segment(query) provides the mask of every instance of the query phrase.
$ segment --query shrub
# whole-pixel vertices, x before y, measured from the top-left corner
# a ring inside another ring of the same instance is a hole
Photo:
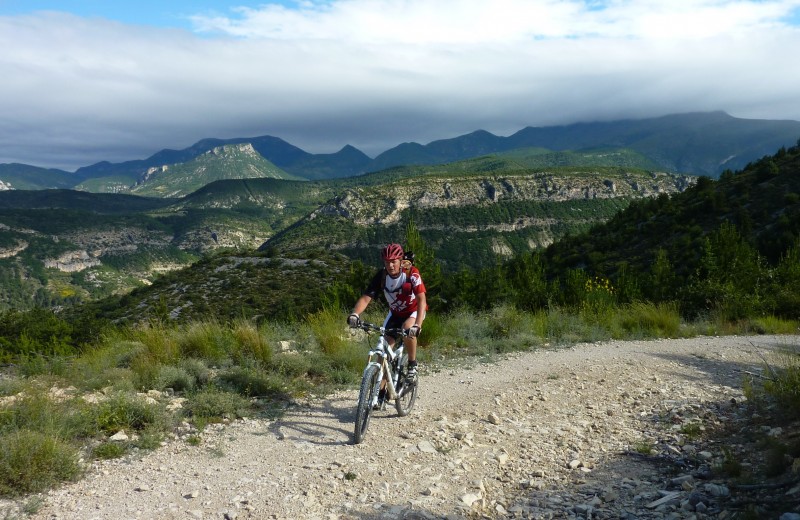
[[[152,387],[160,391],[171,387],[174,391],[181,392],[191,390],[195,388],[196,382],[193,376],[181,367],[169,365],[161,365],[158,370],[158,374]]]
[[[420,335],[418,341],[418,347],[428,347],[440,341],[444,332],[442,325],[442,319],[440,315],[436,313],[432,313],[426,315],[423,325],[423,331]]]
[[[70,366],[67,376],[74,385],[84,389],[94,390],[111,386],[118,388],[132,388],[137,375],[130,368],[133,362],[138,356],[146,355],[146,347],[140,342],[125,341],[115,342],[97,348],[88,350],[82,355],[74,360]]]
[[[505,338],[509,338],[521,332],[525,321],[525,315],[513,306],[509,305],[502,305],[494,307],[491,311],[488,322],[491,337],[496,339]]]
[[[23,494],[41,492],[59,483],[72,480],[78,477],[82,471],[78,461],[78,451],[64,441],[37,431],[23,429],[0,435],[0,496],[15,496]]]
[[[250,407],[249,401],[244,397],[236,393],[226,391],[212,387],[208,387],[191,394],[183,408],[185,415],[192,418],[195,423],[200,425],[210,422],[220,422],[224,419],[232,419],[246,416]]]
[[[245,367],[234,367],[219,374],[218,378],[220,385],[245,396],[275,396],[283,393],[281,385],[275,382],[274,378],[262,371],[256,369]]]
[[[764,382],[764,387],[765,392],[773,397],[782,405],[781,408],[788,418],[794,418],[800,416],[800,356],[795,352],[786,351],[783,355],[784,359],[781,368],[768,367],[773,378]]]
[[[176,336],[181,335],[173,329],[167,329],[163,324],[150,322],[125,330],[120,333],[125,341],[132,341],[144,345],[147,353],[138,353],[130,358],[130,366],[141,365],[145,358],[150,362],[161,364],[175,363],[180,357],[180,352]]]
[[[211,376],[211,372],[206,364],[202,359],[190,358],[188,359],[183,359],[179,362],[178,367],[190,375],[195,383],[195,386],[200,387],[204,386],[209,383]]]
[[[100,444],[92,449],[92,457],[99,459],[113,459],[118,458],[127,453],[128,449],[127,445],[122,443],[114,442],[108,441],[110,442],[104,442]]]
[[[10,404],[5,406],[0,414],[0,433],[9,433],[14,431],[27,430],[39,432],[46,435],[52,435],[61,438],[79,438],[91,436],[95,431],[95,426],[89,411],[89,405],[82,400],[76,399],[69,399],[58,402],[36,387],[29,385],[25,390],[25,396],[15,400]]]
[[[95,418],[98,429],[107,434],[112,434],[122,430],[130,430],[141,431],[153,426],[164,428],[168,425],[166,412],[160,405],[150,404],[139,398],[120,393],[100,403],[95,411]]]

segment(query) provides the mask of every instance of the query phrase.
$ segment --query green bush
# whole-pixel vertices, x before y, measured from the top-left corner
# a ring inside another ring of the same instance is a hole
[[[262,397],[281,395],[283,391],[281,383],[276,381],[276,377],[257,369],[246,367],[234,367],[221,372],[218,377],[219,384],[224,387],[245,396],[251,397],[255,396]]]
[[[141,431],[151,427],[166,428],[169,422],[166,412],[162,406],[148,403],[137,397],[119,393],[112,396],[107,400],[101,402],[95,410],[95,419],[98,429],[107,434],[113,434],[121,430],[132,431]]]
[[[176,339],[182,357],[190,357],[204,359],[215,364],[224,360],[233,352],[237,350],[236,341],[228,328],[215,321],[191,322],[179,331],[179,335]]]
[[[213,422],[220,422],[224,419],[233,419],[247,416],[250,409],[250,401],[238,393],[226,391],[213,387],[207,387],[189,395],[183,409],[185,415],[191,418],[197,424],[201,424]]]
[[[37,431],[22,429],[0,435],[0,496],[16,496],[44,491],[57,484],[75,479],[81,475],[82,469],[79,463],[78,449],[59,439]]]
[[[203,387],[209,383],[212,375],[210,370],[203,360],[195,358],[190,358],[188,359],[183,359],[178,363],[178,367],[190,375],[194,382],[196,387]]]
[[[521,333],[525,324],[525,314],[514,307],[509,305],[502,305],[494,307],[490,312],[488,323],[491,337],[495,339],[510,338],[515,336]]]
[[[169,365],[163,365],[159,367],[158,374],[152,388],[159,390],[163,390],[170,388],[177,392],[189,391],[195,388],[196,384],[194,377],[181,367]]]
[[[29,385],[24,390],[26,395],[4,406],[0,415],[0,433],[10,433],[14,431],[29,430],[64,438],[87,438],[96,432],[89,405],[81,399],[68,399],[61,401],[56,401],[39,388]]]
[[[118,458],[124,455],[128,452],[128,448],[127,444],[109,441],[100,444],[92,449],[92,456],[97,459],[113,459]]]
[[[781,408],[787,418],[795,418],[800,416],[800,355],[795,351],[787,351],[782,354],[783,360],[781,368],[775,368],[769,367],[772,378],[764,382],[764,389],[767,394],[770,395],[781,404]]]

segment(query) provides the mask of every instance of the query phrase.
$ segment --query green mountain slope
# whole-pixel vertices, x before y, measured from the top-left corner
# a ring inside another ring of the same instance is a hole
[[[266,251],[279,247],[284,253],[305,259],[313,248],[371,260],[376,244],[397,239],[411,213],[453,269],[464,263],[477,267],[522,251],[545,246],[556,238],[605,220],[629,203],[630,198],[683,189],[692,181],[684,177],[614,169],[554,170],[546,174],[528,169],[518,161],[491,156],[438,166],[397,168],[375,174],[325,181],[296,181],[271,178],[216,180],[181,198],[167,199],[70,191],[0,193],[0,276],[6,281],[0,289],[0,308],[26,308],[36,304],[51,306],[95,299],[110,294],[122,294],[151,283],[168,271],[181,269],[214,252],[252,250],[267,243]]]
[[[327,287],[344,279],[350,266],[349,260],[341,255],[330,254],[312,258],[302,257],[269,257],[262,255],[244,255],[226,254],[204,259],[183,270],[169,273],[157,279],[152,285],[136,289],[127,294],[87,303],[69,310],[70,315],[84,314],[112,319],[118,322],[146,320],[150,318],[178,320],[207,320],[211,317],[222,320],[267,317],[275,319],[296,319],[318,309]]]
[[[543,148],[522,148],[496,154],[499,157],[516,161],[528,168],[584,167],[612,167],[633,168],[658,171],[660,166],[640,153],[627,149],[598,149],[575,151],[570,150],[558,152],[553,152]]]
[[[77,175],[58,169],[47,169],[23,164],[13,163],[7,163],[5,164],[0,164],[0,191],[13,189],[16,190],[34,190],[47,189],[70,188],[76,184],[77,180]]]
[[[215,148],[188,162],[150,170],[130,191],[135,194],[148,196],[179,197],[197,190],[214,181],[228,179],[266,178],[289,179],[295,178],[272,164],[255,151],[250,143],[249,144],[229,145]]]
[[[744,299],[757,296],[759,284],[756,278],[748,280],[749,274],[757,271],[760,264],[777,265],[792,247],[800,246],[800,145],[754,162],[738,173],[726,173],[717,182],[703,177],[695,186],[679,194],[638,201],[605,223],[594,227],[589,233],[567,238],[549,247],[545,256],[551,278],[570,269],[582,269],[590,273],[610,278],[617,283],[623,276],[647,278],[648,296],[666,299],[683,298],[695,313],[707,306],[713,309],[719,294],[741,287],[750,292]],[[800,293],[796,286],[779,289],[791,292],[797,306],[793,312],[800,312]],[[766,287],[764,279],[760,287]]]

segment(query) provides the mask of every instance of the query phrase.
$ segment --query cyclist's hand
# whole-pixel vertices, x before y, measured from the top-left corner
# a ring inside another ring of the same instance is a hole
[[[351,328],[355,328],[359,326],[361,322],[358,314],[354,313],[351,313],[347,319],[347,323]]]
[[[408,329],[408,336],[414,338],[418,337],[420,332],[421,332],[421,327],[415,324],[416,325],[414,325]]]

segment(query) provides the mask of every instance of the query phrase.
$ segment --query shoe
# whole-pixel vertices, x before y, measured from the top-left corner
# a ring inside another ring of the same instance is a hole
[[[417,383],[418,376],[417,367],[416,363],[413,365],[409,364],[408,370],[407,371],[406,376],[407,380],[413,384]]]

